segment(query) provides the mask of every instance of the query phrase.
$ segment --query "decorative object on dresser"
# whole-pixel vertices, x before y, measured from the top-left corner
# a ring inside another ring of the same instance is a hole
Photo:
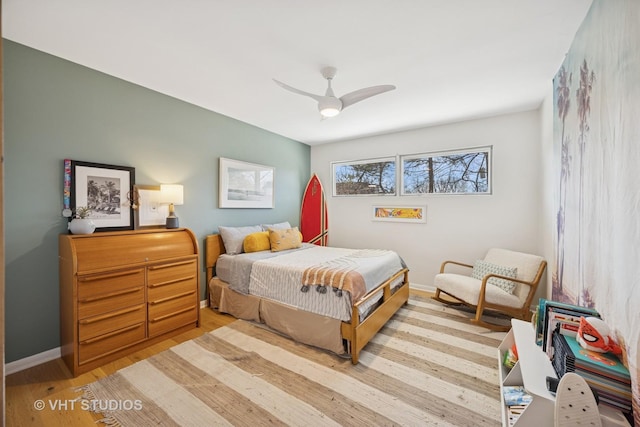
[[[69,214],[66,207],[68,196],[69,200],[68,208],[75,211],[78,206],[85,206],[91,209],[91,214],[89,218],[93,220],[96,226],[96,231],[132,230],[134,225],[133,212],[130,201],[132,197],[135,180],[135,169],[132,167],[111,165],[73,160],[65,160],[65,177],[64,200],[65,208],[63,215]],[[67,171],[67,165],[70,161],[70,167]],[[70,176],[66,177],[68,171]]]
[[[76,208],[75,214],[71,220],[68,224],[69,231],[73,234],[92,234],[95,230],[95,224],[89,217],[91,209],[85,206]]]
[[[166,219],[166,229],[179,228],[179,222],[178,218],[175,214],[175,210],[174,205],[182,205],[184,202],[183,186],[175,184],[161,184],[160,189],[160,203],[167,204],[169,205],[169,213]]]
[[[165,228],[166,224],[166,219],[169,214],[169,206],[165,204],[160,203],[160,185],[135,185],[133,193],[134,197],[132,204],[135,213],[134,218],[135,229],[154,228]]]
[[[75,376],[151,344],[198,326],[200,305],[198,244],[195,235],[189,229],[145,230],[101,233],[90,235],[59,235],[61,339],[62,358],[71,372]]]

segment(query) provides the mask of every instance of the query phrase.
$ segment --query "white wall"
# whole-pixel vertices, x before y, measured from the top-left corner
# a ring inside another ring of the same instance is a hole
[[[488,248],[496,246],[532,253],[543,254],[540,236],[541,162],[539,110],[526,112],[335,143],[311,147],[311,172],[317,174],[324,186],[328,205],[329,227],[329,244],[333,246],[352,247],[385,248],[396,250],[406,261],[411,271],[410,280],[414,283],[430,287],[442,261],[452,259],[471,262],[483,257]],[[493,191],[491,195],[369,196],[351,197],[333,197],[330,162],[482,146],[493,145]],[[427,208],[427,224],[414,224],[371,221],[372,204],[425,204]]]

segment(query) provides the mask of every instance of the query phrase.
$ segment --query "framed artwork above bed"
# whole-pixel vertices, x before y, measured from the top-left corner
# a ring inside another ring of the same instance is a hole
[[[219,208],[274,208],[274,188],[275,168],[268,166],[256,164],[220,157],[219,170]]]

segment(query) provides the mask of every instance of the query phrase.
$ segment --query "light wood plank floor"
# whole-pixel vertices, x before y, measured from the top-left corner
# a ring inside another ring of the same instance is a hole
[[[197,328],[134,353],[74,378],[73,378],[60,358],[7,376],[5,397],[6,401],[6,426],[14,426],[81,427],[94,425],[101,416],[82,409],[81,404],[73,401],[81,395],[76,389],[113,373],[118,370],[165,350],[177,344],[184,342],[235,321],[232,316],[221,314],[205,307],[201,311],[201,326]],[[411,289],[411,293],[429,296],[426,292]],[[45,403],[43,410],[35,407],[41,402]]]

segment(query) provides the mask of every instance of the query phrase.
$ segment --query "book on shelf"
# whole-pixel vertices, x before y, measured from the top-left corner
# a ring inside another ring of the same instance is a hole
[[[557,324],[562,324],[561,329],[562,333],[572,336],[576,336],[579,323],[580,317],[595,317],[600,318],[600,314],[594,309],[566,303],[540,298],[537,311],[536,324],[536,342],[547,354],[551,359],[552,355],[551,345],[552,339],[552,334]]]
[[[502,390],[504,402],[506,406],[522,405],[526,405],[530,403],[533,399],[531,395],[527,393],[523,386],[503,386]]]
[[[601,402],[624,412],[630,412],[632,395],[630,375],[629,371],[616,355],[609,353],[601,353],[585,349],[573,337],[561,334],[556,330],[553,334],[554,355],[552,360],[552,364],[559,379],[567,372],[574,372],[584,378],[591,388],[597,392]]]

